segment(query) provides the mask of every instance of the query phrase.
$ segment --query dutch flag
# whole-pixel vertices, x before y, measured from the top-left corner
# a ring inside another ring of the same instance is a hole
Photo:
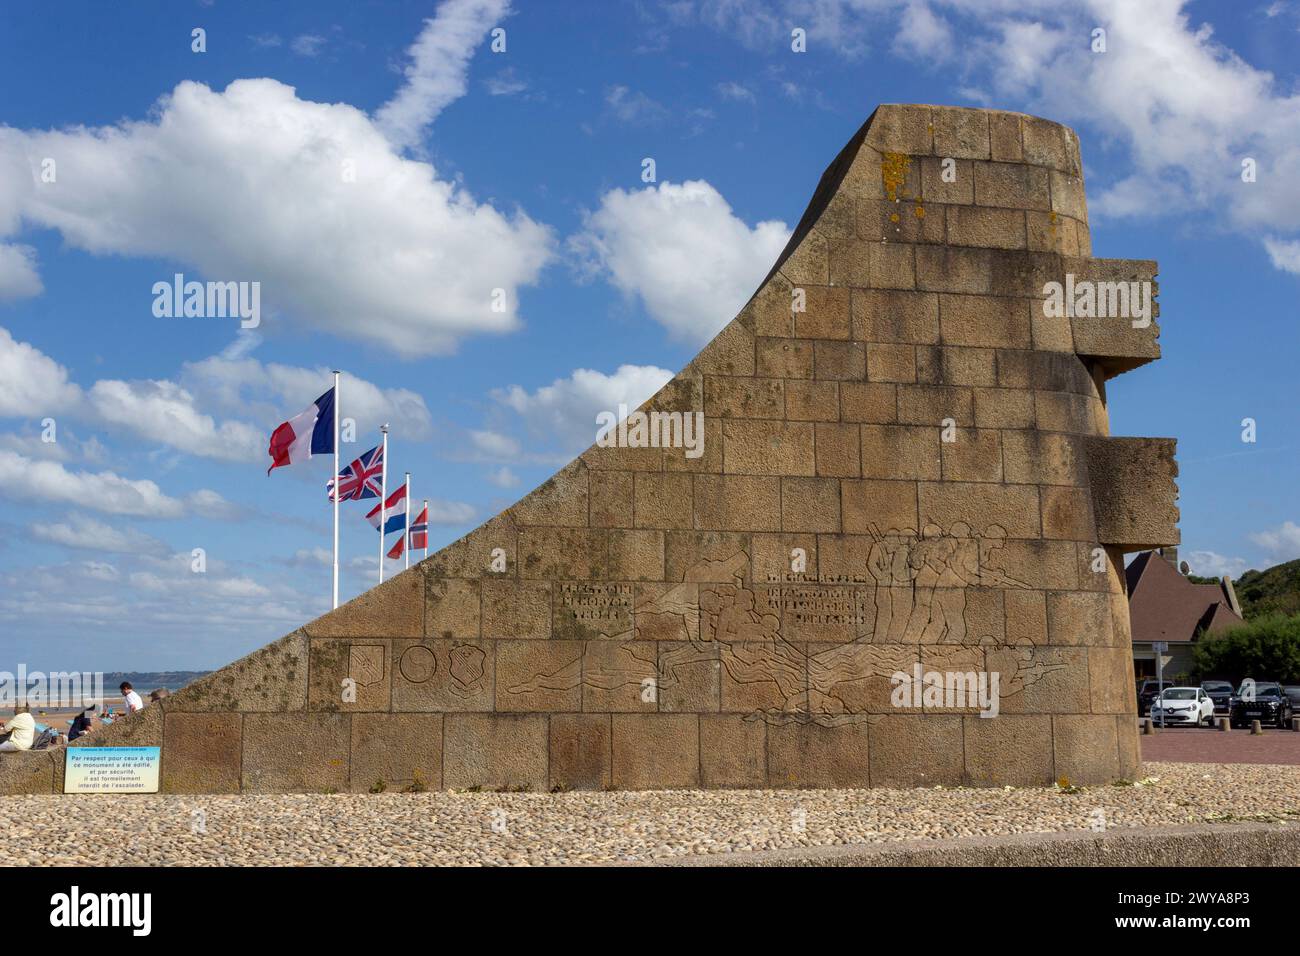
[[[268,476],[274,468],[304,461],[316,454],[332,454],[335,447],[334,411],[335,389],[331,388],[307,409],[277,427],[271,436],[268,451],[273,460],[272,464],[268,469]]]
[[[379,516],[381,507],[377,505],[366,516],[369,522],[384,535],[397,531],[403,531],[406,526],[407,501],[406,496],[406,487],[404,483],[389,496],[384,504],[383,513],[384,517],[382,530]]]

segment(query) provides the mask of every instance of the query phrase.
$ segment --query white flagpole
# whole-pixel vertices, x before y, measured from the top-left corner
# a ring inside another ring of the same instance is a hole
[[[427,544],[428,540],[428,517],[427,513],[429,500],[424,498],[423,503],[423,512],[426,517],[425,545],[423,549],[423,557],[427,558],[428,548]]]
[[[339,490],[338,486],[339,476],[340,430],[339,428],[341,395],[340,388],[340,370],[334,370],[334,461],[332,478],[334,483],[333,506],[333,552],[332,575],[332,606],[336,609],[339,604]]]
[[[405,493],[406,515],[405,519],[404,544],[405,569],[409,569],[410,563],[410,518],[411,502],[409,493],[410,489],[410,474],[408,471],[405,475]]]
[[[384,529],[386,517],[386,508],[387,488],[386,483],[388,456],[387,450],[388,442],[388,424],[381,426],[381,431],[383,436],[382,443],[381,499],[379,507],[379,583],[383,583],[385,553],[384,548]]]

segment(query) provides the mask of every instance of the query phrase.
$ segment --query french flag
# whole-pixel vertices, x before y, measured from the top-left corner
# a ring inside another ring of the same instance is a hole
[[[304,461],[316,454],[333,454],[335,447],[334,411],[336,390],[332,387],[318,398],[313,405],[296,416],[278,426],[271,435],[268,452],[273,460],[267,475],[275,468]]]
[[[410,527],[410,546],[411,550],[427,549],[428,515],[428,509],[427,504],[412,523]]]
[[[384,535],[405,529],[407,508],[406,487],[404,483],[389,496],[383,507],[383,524],[381,530],[380,506],[376,505],[366,516],[367,520]]]

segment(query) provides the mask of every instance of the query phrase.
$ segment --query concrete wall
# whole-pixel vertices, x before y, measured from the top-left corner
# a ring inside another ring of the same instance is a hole
[[[1067,127],[1015,113],[932,107],[882,106],[830,166],[784,255],[744,310],[643,411],[703,412],[704,454],[689,458],[681,447],[592,448],[513,507],[404,574],[107,732],[96,741],[161,743],[166,791],[363,790],[421,780],[430,787],[626,788],[902,785],[1096,783],[1139,774],[1131,652],[1122,552],[1177,541],[1172,441],[1108,439],[1105,380],[1158,356],[1156,322],[1044,316],[1045,283],[1154,276],[1155,263],[1092,259],[1077,138]],[[923,670],[1000,675],[1000,715],[928,701],[905,707],[891,697],[891,675]]]

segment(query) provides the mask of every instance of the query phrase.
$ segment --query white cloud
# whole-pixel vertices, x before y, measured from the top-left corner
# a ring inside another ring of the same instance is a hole
[[[497,469],[491,470],[487,473],[486,477],[489,483],[497,487],[506,489],[516,487],[520,484],[521,480],[518,475],[507,466],[503,466]]]
[[[16,341],[5,328],[0,327],[0,417],[42,417],[62,411],[77,404],[80,399],[80,390],[68,381],[68,374],[65,368],[28,343]]]
[[[630,90],[626,85],[615,85],[606,89],[605,102],[608,109],[619,121],[630,124],[653,125],[659,124],[668,118],[669,112],[664,106],[644,93]]]
[[[1156,218],[1197,212],[1265,246],[1275,267],[1294,273],[1300,266],[1294,240],[1300,212],[1300,94],[1291,80],[1253,66],[1221,41],[1189,0],[778,0],[702,0],[674,5],[663,16],[676,27],[709,26],[753,49],[780,50],[794,24],[807,28],[810,50],[829,49],[848,59],[864,54],[875,37],[892,37],[891,51],[929,67],[938,66],[955,77],[954,88],[977,103],[1022,109],[1077,126],[1111,146],[1129,169],[1114,182],[1090,183],[1090,210],[1095,216]],[[1100,25],[1108,32],[1105,53],[1091,52],[1091,32]],[[1242,160],[1256,160],[1256,182],[1242,182]],[[796,98],[799,91],[787,81],[784,93]],[[1282,8],[1274,5],[1263,13],[1274,17]]]
[[[1280,270],[1300,275],[1300,240],[1288,241],[1280,241],[1270,237],[1263,240],[1267,252],[1274,267]]]
[[[513,67],[508,67],[496,75],[485,80],[484,85],[491,96],[509,96],[524,92],[528,89],[528,83],[520,78]]]
[[[584,449],[596,441],[596,415],[603,410],[617,413],[620,403],[634,409],[660,389],[673,377],[673,373],[659,367],[624,364],[612,376],[590,369],[576,369],[570,377],[558,380],[531,393],[517,385],[492,391],[493,398],[519,416],[530,435],[545,442],[550,447],[576,451]]]
[[[197,410],[193,396],[181,386],[169,381],[133,381],[100,380],[89,391],[89,402],[98,416],[110,424],[132,431],[145,438],[197,456],[234,461],[257,461],[265,457],[268,435],[265,429],[237,421],[216,422],[212,417]]]
[[[1265,241],[1274,266],[1289,270],[1297,263],[1291,241],[1277,233],[1294,232],[1300,219],[1300,192],[1291,185],[1300,179],[1300,96],[1265,71],[1253,67],[1216,38],[1209,24],[1193,20],[1186,0],[1152,0],[1140,4],[1116,0],[1091,0],[1083,4],[1041,0],[1025,11],[1001,7],[1002,17],[965,17],[964,43],[956,57],[966,71],[980,71],[1001,101],[1021,102],[1042,115],[1090,128],[1126,148],[1131,171],[1117,181],[1091,190],[1090,211],[1102,216],[1155,218],[1194,211],[1214,216],[1223,225],[1253,239]],[[1107,30],[1107,52],[1095,53],[1081,40],[1100,24]],[[1242,160],[1255,159],[1257,176],[1253,184],[1241,181]],[[942,5],[960,14],[975,12],[968,0],[942,0]]]
[[[469,436],[476,456],[491,459],[512,459],[520,455],[522,451],[520,443],[512,437],[487,429],[470,431]]]
[[[0,433],[0,447],[30,458],[63,462],[78,460],[94,464],[105,463],[108,458],[108,450],[95,436],[82,440],[65,426],[56,427],[55,441],[45,441],[42,437],[42,429],[38,427],[34,433],[19,434],[11,432]]]
[[[1199,576],[1212,577],[1221,577],[1226,574],[1235,579],[1241,575],[1249,566],[1245,559],[1238,557],[1228,557],[1209,550],[1197,550],[1183,553],[1180,558],[1187,562],[1192,573]]]
[[[1278,563],[1300,557],[1300,525],[1288,520],[1273,529],[1249,534],[1247,538],[1266,551],[1271,560]]]
[[[429,524],[434,525],[463,525],[474,521],[476,510],[468,503],[449,501],[438,499],[429,499]]]
[[[754,103],[755,95],[751,90],[741,84],[734,81],[728,81],[717,84],[716,89],[719,95],[724,99]]]
[[[907,56],[947,58],[952,53],[953,44],[952,29],[946,21],[936,15],[925,0],[913,0],[902,9],[900,28],[894,39],[893,50]]]
[[[66,245],[100,255],[155,257],[217,281],[260,281],[264,328],[286,322],[381,346],[408,357],[447,352],[465,335],[508,332],[518,326],[519,287],[533,283],[552,254],[552,233],[519,210],[509,215],[476,200],[459,184],[441,180],[430,164],[403,157],[364,113],[343,103],[323,104],[299,99],[292,88],[269,78],[233,81],[223,92],[185,81],[160,101],[150,118],[107,127],[25,131],[0,127],[0,178],[18,193],[10,201],[0,194],[0,239],[15,219],[60,232]],[[222,319],[154,319],[151,290],[142,288],[135,313],[140,322],[210,322]],[[32,181],[42,156],[58,159],[58,189]],[[492,311],[496,289],[504,290],[504,311]]]
[[[306,34],[295,37],[290,44],[290,49],[297,55],[307,57],[316,57],[323,51],[327,41],[325,37],[313,34]]]
[[[70,523],[34,524],[29,527],[30,534],[36,539],[73,548],[109,553],[144,554],[164,555],[168,553],[167,545],[158,539],[131,528],[117,528],[85,515],[75,515],[70,519]]]
[[[18,244],[0,244],[0,302],[32,297],[39,295],[44,289],[36,267],[35,250],[30,246]]]
[[[68,470],[58,462],[36,461],[7,450],[0,450],[0,495],[21,500],[39,500],[77,505],[105,513],[168,518],[179,517],[185,513],[185,502],[165,495],[153,481],[146,479],[135,480],[124,478],[111,471],[94,473]]]
[[[377,124],[397,147],[409,147],[418,145],[426,129],[444,108],[465,94],[469,62],[479,41],[510,12],[510,0],[444,0],[432,18],[425,21],[423,30],[408,51],[409,62],[404,70],[405,84],[376,114]]]
[[[273,425],[298,412],[330,387],[333,381],[330,369],[324,366],[309,368],[260,361],[246,356],[236,347],[216,356],[184,365],[179,376],[181,384],[210,408],[251,415],[261,422]],[[341,385],[343,415],[357,420],[358,442],[365,442],[360,436],[375,431],[380,424],[388,423],[404,440],[423,441],[433,436],[432,417],[422,396],[408,389],[380,387],[369,381],[349,374],[345,369]],[[268,432],[259,435],[260,455],[265,457]]]
[[[570,242],[592,273],[603,274],[624,294],[641,298],[650,316],[663,325],[675,337],[697,345],[709,340],[729,322],[749,299],[786,244],[791,232],[781,221],[761,221],[751,228],[735,214],[720,193],[706,181],[666,182],[639,191],[611,190],[602,197],[599,209],[587,216],[584,231]]]

